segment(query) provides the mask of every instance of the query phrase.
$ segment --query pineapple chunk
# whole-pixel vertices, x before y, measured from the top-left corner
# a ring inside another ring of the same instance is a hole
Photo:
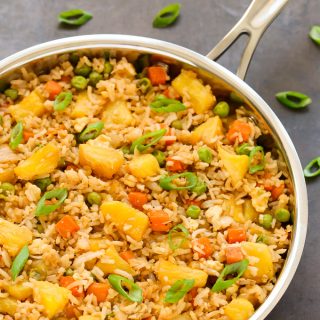
[[[102,258],[97,264],[97,268],[98,267],[106,274],[112,273],[116,273],[116,270],[122,270],[134,276],[135,272],[125,260],[120,257],[114,246],[110,246],[105,252],[105,254]],[[110,260],[110,262],[103,262],[103,260]]]
[[[176,77],[172,82],[172,86],[184,99],[189,100],[193,108],[198,115],[204,113],[214,106],[216,99],[214,95],[213,95],[209,86],[205,86],[197,77],[196,72],[186,70],[182,70],[179,76]]]
[[[103,215],[107,220],[109,219],[115,224],[119,231],[120,231],[137,241],[141,241],[149,225],[149,220],[147,215],[140,211],[131,207],[128,204],[117,201],[111,201],[109,202],[104,202],[101,206],[101,211]]]
[[[18,305],[16,300],[11,298],[0,298],[0,313],[1,315],[6,314],[10,314],[8,315],[14,316],[16,312]]]
[[[17,104],[15,105],[10,106],[8,109],[9,112],[15,120],[16,122],[21,121],[26,117],[29,116],[34,116],[39,117],[43,115],[45,113],[46,109],[43,102],[44,102],[42,97],[40,96],[38,92],[34,91],[33,90],[30,94]]]
[[[75,119],[76,118],[86,117],[93,116],[94,114],[94,109],[92,104],[88,97],[87,93],[88,92],[84,91],[80,93],[79,93],[73,109],[71,113],[71,118]]]
[[[57,313],[62,312],[64,308],[68,302],[68,297],[70,293],[68,289],[61,287],[56,284],[51,283],[47,281],[38,281],[34,283],[33,295],[36,302],[44,306],[45,312],[49,319],[53,318]]]
[[[199,126],[191,133],[190,138],[190,143],[194,145],[195,144],[200,141],[202,141],[208,145],[212,144],[212,139],[216,137],[217,136],[222,135],[223,129],[222,121],[221,121],[220,117],[216,116],[210,118],[205,122]]]
[[[54,171],[58,164],[60,157],[60,153],[59,148],[52,143],[50,143],[35,152],[27,159],[21,162],[14,170],[15,173],[19,179],[28,180],[32,180],[38,177],[46,175]]]
[[[250,199],[246,199],[243,206],[244,206],[244,217],[246,221],[251,220],[249,221],[256,222],[258,221],[258,217],[259,215],[255,209],[252,204],[252,201]]]
[[[254,308],[252,304],[252,303],[245,299],[241,298],[237,298],[233,300],[230,303],[224,307],[224,311],[229,320],[246,320],[250,318],[250,317],[254,312]]]
[[[232,215],[233,219],[237,222],[242,223],[246,222],[245,221],[242,204],[236,204],[236,202],[234,198],[233,197],[224,201],[224,210],[227,214]]]
[[[29,287],[27,287],[22,284],[15,284],[13,285],[9,285],[6,289],[10,296],[19,300],[24,300],[28,298],[32,295],[33,291],[33,289]]]
[[[149,154],[144,154],[146,155],[139,155],[134,157],[129,163],[129,169],[132,174],[136,177],[140,178],[144,178],[157,175],[159,173],[160,169],[160,168],[159,164],[157,160],[153,155]]]
[[[95,174],[104,178],[110,179],[114,174],[118,172],[124,161],[123,155],[122,153],[111,148],[107,148],[86,144],[80,144],[79,147],[79,161],[82,166],[86,166],[90,167]]]
[[[14,169],[13,168],[9,168],[7,169],[6,169],[2,171],[0,171],[0,182],[13,182],[15,179]]]
[[[218,149],[219,156],[225,168],[229,174],[231,178],[233,184],[235,185],[240,181],[243,179],[247,172],[249,167],[249,157],[246,155],[236,155],[229,152],[222,147],[220,145]]]
[[[0,244],[8,251],[9,255],[13,257],[16,256],[23,246],[31,242],[32,240],[32,232],[28,228],[23,226],[19,226],[6,220],[0,219]]]
[[[195,269],[188,267],[184,266],[180,266],[165,260],[160,260],[156,273],[158,278],[163,285],[170,285],[174,284],[177,280],[184,279],[195,279],[194,287],[203,287],[206,285],[208,274],[201,270]]]
[[[132,123],[133,117],[127,106],[126,102],[122,100],[116,100],[113,102],[109,102],[106,106],[106,108],[104,112],[103,111],[102,120],[106,123],[110,123],[121,124],[129,126]]]
[[[101,238],[95,238],[93,239],[89,239],[89,243],[90,251],[95,251],[93,252],[99,251],[99,250],[108,248],[108,242]]]
[[[248,265],[255,267],[257,272],[253,271],[251,274],[251,270],[245,270],[244,277],[255,280],[258,283],[263,283],[270,279],[274,276],[274,270],[272,260],[272,256],[268,248],[268,246],[262,243],[242,242],[241,247],[246,256],[249,257],[250,264]],[[250,257],[254,257],[251,262]]]

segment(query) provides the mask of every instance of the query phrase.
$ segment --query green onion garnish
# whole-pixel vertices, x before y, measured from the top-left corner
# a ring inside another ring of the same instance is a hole
[[[311,29],[309,33],[310,38],[318,45],[320,45],[320,25],[314,25]]]
[[[158,28],[163,28],[171,25],[175,22],[178,17],[180,13],[181,4],[177,3],[175,3],[167,6],[162,9],[158,12],[154,18],[153,23],[153,27]]]
[[[67,189],[63,188],[64,189],[55,189],[45,193],[38,202],[35,213],[35,216],[44,216],[48,215],[54,211],[61,206],[62,203],[64,202],[68,195],[68,193]],[[56,203],[52,204],[46,204],[46,200],[56,199],[58,200]]]
[[[13,280],[16,280],[17,277],[23,269],[29,257],[29,252],[28,245],[25,245],[20,251],[13,261],[10,271],[11,271],[11,275]]]
[[[190,235],[189,232],[186,227],[185,228],[182,224],[178,224],[169,231],[168,236],[169,245],[172,250],[175,250],[179,248],[184,244],[187,239],[188,236]],[[180,233],[179,231],[182,231],[183,235],[184,235],[182,239],[183,240],[177,241],[179,242],[174,242],[173,236],[174,234],[179,232]]]
[[[69,105],[71,103],[72,99],[73,96],[71,92],[63,92],[59,94],[58,95],[55,99],[53,106],[55,111],[62,111],[66,109]]]
[[[249,172],[250,174],[254,174],[255,172],[263,170],[265,166],[265,160],[264,151],[263,147],[259,146],[256,147],[255,147],[250,151],[249,158]]]
[[[304,174],[305,177],[309,178],[317,176],[320,174],[320,157],[315,157],[317,158],[312,159],[303,170]]]
[[[153,111],[161,113],[176,112],[182,111],[186,109],[186,106],[179,101],[174,99],[169,99],[162,95],[158,95],[152,103],[150,103],[150,107]]]
[[[12,130],[11,132],[9,145],[11,149],[15,150],[22,141],[23,139],[23,126],[22,122],[18,122]]]
[[[184,172],[184,173],[172,175],[173,176],[167,176],[160,178],[159,183],[160,187],[161,187],[166,190],[179,190],[190,189],[194,188],[197,184],[198,180],[197,176],[194,173],[190,172]],[[187,182],[185,186],[178,186],[173,183],[173,179],[174,180],[179,178],[185,178]]]
[[[107,277],[109,282],[113,288],[115,290],[120,294],[129,300],[133,302],[142,302],[143,297],[143,293],[141,288],[136,284],[132,281],[122,276],[120,276],[115,274],[111,274]]]
[[[223,290],[228,288],[237,282],[237,281],[243,274],[246,270],[249,264],[249,263],[248,259],[247,259],[242,260],[242,261],[227,265],[225,267],[214,285],[211,290],[214,292],[219,292]],[[230,275],[234,275],[232,274],[236,274],[236,277],[232,278],[233,279],[224,280],[226,276]]]
[[[65,11],[60,13],[58,17],[59,22],[64,23],[69,25],[78,26],[84,25],[87,22],[93,17],[92,14],[81,9],[73,9],[71,10]]]
[[[141,91],[144,94],[148,92],[152,87],[151,81],[147,78],[146,77],[142,78],[138,81],[137,86]]]
[[[81,143],[83,143],[91,139],[93,139],[97,137],[101,132],[104,126],[104,122],[100,121],[98,121],[98,122],[90,124],[80,133],[78,137],[78,141]]]
[[[175,303],[179,301],[182,298],[193,288],[195,281],[194,279],[180,279],[182,280],[177,280],[171,287],[166,294],[164,301],[164,302],[171,303]]]
[[[299,92],[293,91],[287,91],[283,92],[276,93],[276,97],[279,102],[285,106],[292,109],[299,109],[304,108],[310,104],[312,103],[312,102],[311,98],[304,94]]]
[[[132,144],[130,150],[131,153],[134,153],[134,150],[137,148],[138,151],[142,152],[146,150],[150,147],[154,145],[164,136],[167,131],[166,129],[159,129],[161,130],[154,131],[146,134],[135,140]],[[154,138],[147,144],[146,145],[146,140],[150,139],[148,138]]]

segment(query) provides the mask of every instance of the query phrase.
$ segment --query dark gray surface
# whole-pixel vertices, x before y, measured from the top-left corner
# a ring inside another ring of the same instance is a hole
[[[151,26],[153,14],[171,1],[159,0],[68,0],[14,0],[6,1],[2,0],[0,8],[0,58],[35,44],[67,36],[100,33],[110,33],[140,35],[166,40],[206,54],[235,23],[249,4],[250,0],[182,0],[182,14],[177,24],[170,29],[153,29]],[[292,0],[264,35],[253,58],[246,81],[269,103],[288,131],[296,147],[303,166],[312,158],[320,155],[320,119],[320,48],[313,44],[307,36],[311,25],[320,23],[320,0]],[[280,302],[267,319],[273,320],[284,319],[319,319],[320,287],[320,275],[318,266],[320,262],[319,234],[320,224],[320,202],[318,194],[320,179],[308,183],[309,205],[309,229],[304,253],[297,272],[289,288]],[[278,104],[274,98],[274,93],[285,90],[298,90],[312,96],[313,102],[306,111],[294,112]],[[59,27],[56,17],[59,12],[70,8],[80,8],[93,12],[94,18],[79,29],[68,29]],[[239,59],[241,44],[236,44],[220,62],[228,68],[235,71]]]

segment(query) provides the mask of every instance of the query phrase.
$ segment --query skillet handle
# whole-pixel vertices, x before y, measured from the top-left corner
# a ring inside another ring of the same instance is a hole
[[[248,8],[242,17],[234,27],[229,32],[207,55],[207,57],[213,60],[217,59],[237,40],[240,35],[245,34],[249,35],[249,40],[241,58],[240,64],[236,73],[239,78],[244,79],[246,75],[252,56],[261,37],[267,28],[278,15],[289,0],[253,0]]]

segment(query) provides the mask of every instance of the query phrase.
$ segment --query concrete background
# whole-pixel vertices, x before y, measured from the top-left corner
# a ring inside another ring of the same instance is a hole
[[[63,37],[86,34],[105,33],[128,34],[157,38],[175,43],[205,54],[215,45],[238,20],[249,4],[251,0],[178,0],[182,5],[181,17],[173,27],[165,29],[152,29],[152,22],[154,14],[165,5],[172,1],[166,0],[53,0],[2,0],[0,8],[0,59],[35,44]],[[285,126],[297,149],[303,166],[311,159],[320,155],[320,107],[320,49],[307,37],[311,25],[320,24],[320,0],[291,0],[281,14],[266,32],[255,53],[246,80],[269,104]],[[320,257],[319,236],[320,222],[320,203],[318,194],[320,185],[320,178],[308,182],[309,208],[309,227],[305,250],[297,272],[289,288],[277,306],[267,319],[272,320],[287,319],[319,319],[320,287],[320,274],[319,269]],[[289,110],[278,103],[274,97],[275,93],[285,90],[298,90],[311,96],[314,102],[305,110],[297,112]],[[57,18],[58,12],[73,8],[81,8],[94,14],[94,18],[81,28],[64,28],[58,25]],[[232,71],[236,70],[244,40],[239,41],[219,62]]]

